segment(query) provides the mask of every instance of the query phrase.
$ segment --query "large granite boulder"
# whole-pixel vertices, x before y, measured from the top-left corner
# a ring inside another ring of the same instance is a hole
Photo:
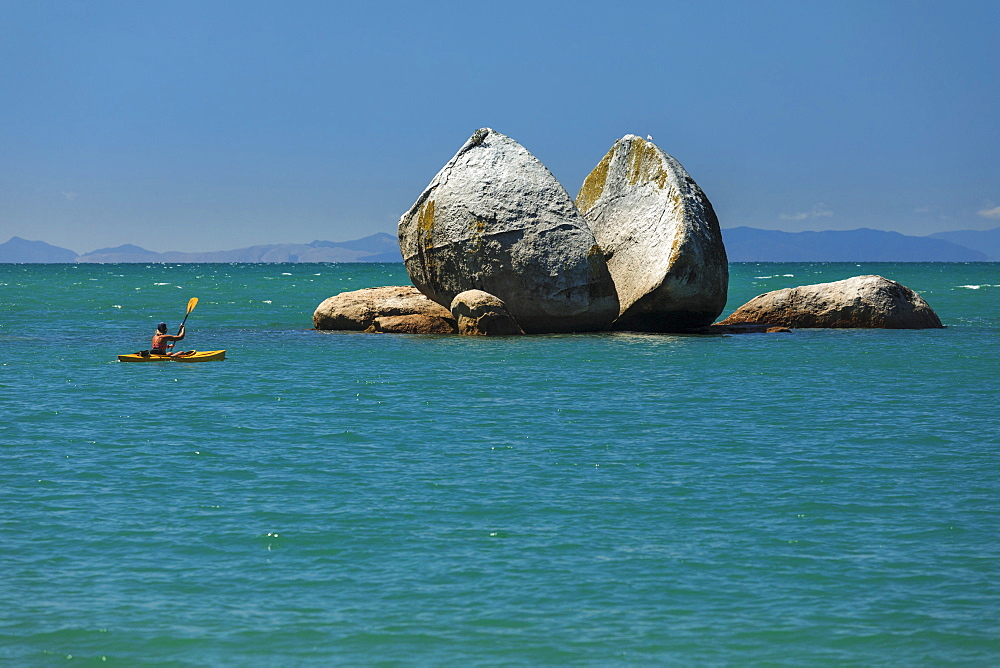
[[[373,325],[375,319],[384,316],[407,316],[416,315],[441,318],[455,322],[449,310],[429,299],[413,286],[390,286],[364,289],[341,293],[325,300],[316,308],[313,317],[314,328],[322,330],[349,330],[364,331]]]
[[[504,302],[495,296],[480,290],[470,290],[457,294],[451,304],[451,312],[457,323],[458,334],[467,335],[501,336],[523,334],[522,330],[507,308]]]
[[[585,180],[576,200],[606,258],[620,300],[620,314],[614,324],[614,329],[648,331],[678,331],[709,325],[720,315],[726,304],[728,283],[728,262],[717,217],[706,195],[678,162],[651,142],[630,134],[615,142],[603,159]]]
[[[487,128],[478,129],[436,176],[399,222],[399,242],[406,267],[413,284],[440,305],[449,306],[457,293],[477,288],[500,298],[526,333],[606,330],[618,313],[618,299],[605,259],[588,226],[564,188],[536,158],[513,139]]]
[[[941,321],[925,300],[905,286],[877,275],[863,275],[835,282],[802,286],[774,291],[759,296],[742,306],[719,324],[730,325],[741,323],[763,323],[794,328],[873,328],[906,329],[941,328]]]

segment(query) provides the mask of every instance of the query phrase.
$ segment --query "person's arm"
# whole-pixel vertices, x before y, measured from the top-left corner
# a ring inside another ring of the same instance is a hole
[[[185,326],[181,324],[180,330],[178,335],[163,335],[162,338],[168,341],[179,341],[184,339],[186,332]]]

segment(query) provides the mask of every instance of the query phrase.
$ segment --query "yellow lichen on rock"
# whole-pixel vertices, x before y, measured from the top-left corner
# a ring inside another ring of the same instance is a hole
[[[668,175],[664,169],[655,146],[648,142],[639,138],[635,138],[630,147],[628,180],[630,185],[635,185],[641,182],[646,183],[655,183],[661,190],[665,187]]]
[[[477,217],[473,217],[470,227],[471,229],[470,246],[466,249],[466,253],[477,254],[483,249],[483,238],[487,225],[487,221]]]
[[[653,176],[652,175],[651,182],[657,183],[657,186],[661,189],[665,188],[668,175],[666,171],[664,171],[658,164],[657,170]]]
[[[641,139],[637,138],[631,143],[629,154],[629,168],[628,181],[630,185],[636,185],[645,165],[648,171],[647,161],[648,147],[646,142]]]
[[[418,237],[423,247],[428,250],[433,247],[433,233],[435,206],[434,200],[428,199],[421,205],[418,216]]]
[[[613,156],[613,150],[611,150],[586,178],[577,196],[575,203],[580,212],[584,213],[594,206],[603,193],[608,174],[608,170]]]

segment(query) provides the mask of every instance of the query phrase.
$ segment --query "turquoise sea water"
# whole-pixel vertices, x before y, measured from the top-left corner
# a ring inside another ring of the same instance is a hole
[[[710,337],[634,334],[562,335],[489,339],[311,331],[311,313],[321,300],[345,289],[408,283],[402,265],[0,265],[0,584],[0,665],[118,664],[237,665],[420,664],[995,664],[1000,661],[1000,363],[1000,264],[734,264],[727,311],[770,289],[879,273],[920,291],[948,327],[942,331],[802,330],[787,334]],[[227,349],[227,361],[201,364],[121,364],[115,355],[147,348],[155,323],[165,319],[174,331],[192,296],[200,297],[183,348]]]

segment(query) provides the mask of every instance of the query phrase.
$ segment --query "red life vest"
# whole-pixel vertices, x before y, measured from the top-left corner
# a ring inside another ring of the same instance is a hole
[[[153,353],[160,351],[166,352],[166,349],[173,346],[173,344],[166,341],[162,340],[167,334],[161,334],[158,332],[152,336],[151,349]]]

